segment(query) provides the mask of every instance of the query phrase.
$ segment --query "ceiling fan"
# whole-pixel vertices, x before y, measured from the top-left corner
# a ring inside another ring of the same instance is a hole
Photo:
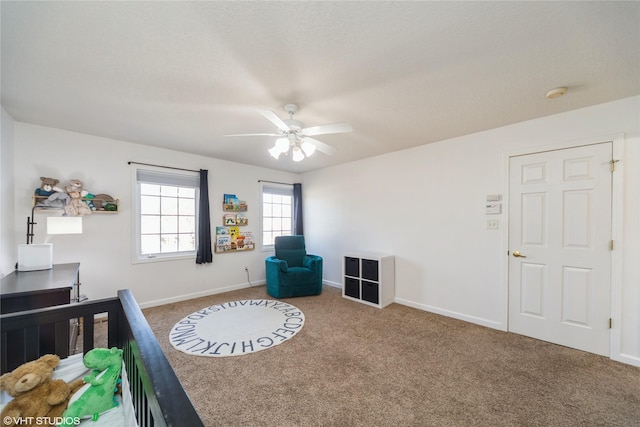
[[[346,123],[340,123],[308,127],[304,127],[304,123],[293,118],[293,116],[298,110],[298,106],[294,104],[288,104],[283,107],[289,115],[288,119],[282,119],[272,111],[264,109],[255,110],[276,126],[277,130],[271,133],[237,134],[224,136],[272,136],[279,137],[276,141],[274,147],[267,151],[275,158],[278,159],[280,155],[292,150],[292,157],[294,161],[300,161],[307,157],[311,156],[316,150],[328,155],[334,154],[336,149],[329,145],[312,137],[312,136],[336,133],[352,132],[352,128],[350,124]]]

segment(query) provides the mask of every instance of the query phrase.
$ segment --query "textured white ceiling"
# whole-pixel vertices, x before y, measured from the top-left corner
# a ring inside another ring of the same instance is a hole
[[[277,169],[302,172],[640,94],[640,2],[368,2],[203,2],[57,2],[1,2],[1,104],[16,120]],[[256,107],[273,110],[284,118],[283,105],[294,102],[301,108],[296,117],[308,126],[340,122],[351,122],[354,132],[317,137],[338,149],[333,157],[319,153],[297,164],[287,157],[275,160],[266,153],[274,142],[272,137],[224,137],[232,133],[272,132],[276,127],[255,112]],[[554,100],[544,98],[545,91],[557,86],[569,86],[569,94]]]

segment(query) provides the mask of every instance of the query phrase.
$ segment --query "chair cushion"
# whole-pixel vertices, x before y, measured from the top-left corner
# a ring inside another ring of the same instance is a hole
[[[285,287],[294,286],[294,287],[305,286],[309,286],[314,284],[318,281],[315,272],[307,268],[301,267],[293,267],[288,269],[286,276],[281,282],[281,285]]]
[[[294,267],[302,267],[304,259],[306,255],[304,236],[278,236],[275,240],[275,254],[276,258],[284,260],[287,262],[289,268]]]

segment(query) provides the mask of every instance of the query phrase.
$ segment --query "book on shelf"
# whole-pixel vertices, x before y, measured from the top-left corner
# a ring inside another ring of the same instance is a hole
[[[230,226],[236,225],[236,214],[225,214],[223,218],[223,219],[225,226]]]
[[[217,226],[216,229],[216,235],[228,235],[229,233],[229,228],[225,226]]]
[[[224,204],[239,204],[237,196],[234,194],[224,194]]]
[[[231,245],[231,239],[229,235],[218,235],[216,238],[216,246],[222,246]]]
[[[236,225],[247,225],[248,223],[248,219],[246,215],[244,214],[237,214],[236,217]]]
[[[231,237],[232,241],[240,234],[240,230],[239,227],[229,227],[229,234]]]

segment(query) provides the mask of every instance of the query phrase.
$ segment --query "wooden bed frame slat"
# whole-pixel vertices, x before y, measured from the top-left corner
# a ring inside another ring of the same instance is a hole
[[[40,347],[39,334],[40,331],[38,327],[32,327],[25,329],[23,338],[21,337],[24,344],[23,350],[26,355],[37,358],[38,357]]]
[[[83,319],[83,348],[84,354],[94,346],[94,315],[104,313],[108,315],[107,336],[108,346],[122,348],[123,356],[138,424],[145,427],[180,426],[200,427],[204,425],[170,365],[134,298],[129,290],[120,290],[118,297],[67,305],[0,315],[0,373],[10,372],[21,364],[49,353],[53,350],[62,358],[69,356],[69,322],[73,319]],[[40,335],[48,328],[54,328],[54,342],[41,345]]]
[[[69,345],[70,341],[69,330],[69,321],[59,321],[55,323],[55,338],[54,342],[55,346],[54,354],[58,354],[65,351],[65,347],[68,354],[69,350]]]
[[[94,341],[94,315],[86,315],[82,317],[82,332],[83,346],[86,348],[95,348]]]

